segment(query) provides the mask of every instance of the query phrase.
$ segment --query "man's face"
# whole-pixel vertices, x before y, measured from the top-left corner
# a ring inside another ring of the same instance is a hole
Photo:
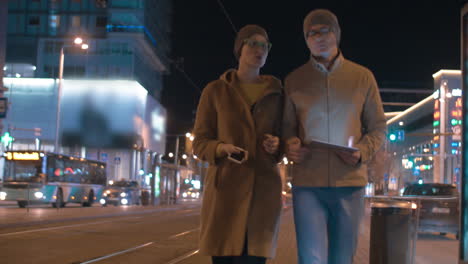
[[[330,59],[334,57],[338,52],[337,41],[336,36],[329,26],[325,25],[317,24],[319,25],[311,25],[308,30],[306,35],[307,39],[306,38],[307,45],[309,49],[314,57],[320,57],[326,59]]]
[[[267,56],[269,52],[271,45],[265,37],[261,35],[256,34],[245,40],[241,50],[241,54],[239,60],[239,64],[246,64],[252,67],[259,68],[263,67],[266,61]]]

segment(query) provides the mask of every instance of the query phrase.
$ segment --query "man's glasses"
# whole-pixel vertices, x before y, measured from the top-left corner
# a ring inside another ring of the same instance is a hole
[[[312,37],[316,37],[320,35],[320,36],[324,35],[324,36],[328,35],[331,31],[332,30],[328,27],[323,27],[318,30],[311,30],[306,33],[307,38]]]
[[[272,45],[270,42],[256,41],[258,40],[250,39],[245,39],[243,42],[243,43],[248,45],[249,47],[254,48],[260,47],[261,48],[264,50],[269,51],[271,49]]]

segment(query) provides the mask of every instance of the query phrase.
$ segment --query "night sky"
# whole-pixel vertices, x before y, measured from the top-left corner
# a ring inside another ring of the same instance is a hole
[[[308,12],[316,8],[327,8],[336,14],[341,26],[342,34],[340,47],[345,57],[369,68],[374,73],[380,88],[427,89],[433,89],[432,74],[441,69],[460,69],[460,11],[466,0],[445,0],[441,1],[421,0],[392,1],[322,0],[308,1],[288,0],[220,0],[237,30],[247,24],[257,24],[266,28],[273,46],[262,74],[271,74],[283,80],[288,73],[307,61],[309,54],[303,36],[303,20]],[[193,113],[198,103],[200,92],[208,82],[217,79],[227,68],[235,68],[237,64],[232,52],[235,33],[217,0],[174,0],[173,20],[171,37],[172,45],[171,60],[182,62],[178,64],[185,74],[172,65],[170,74],[166,76],[162,98],[162,102],[168,111],[168,133],[179,133],[190,130],[193,125]],[[384,95],[382,101],[419,101],[428,95]],[[386,109],[388,112],[401,109]]]

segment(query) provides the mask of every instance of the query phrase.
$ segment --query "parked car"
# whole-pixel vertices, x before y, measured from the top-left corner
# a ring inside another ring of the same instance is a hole
[[[438,232],[442,235],[449,233],[454,233],[458,238],[459,226],[459,194],[455,185],[448,184],[432,183],[419,184],[415,183],[404,188],[402,195],[404,197],[410,198],[418,204],[419,200],[420,217],[419,218],[419,232]]]
[[[108,186],[104,189],[102,197],[100,201],[102,206],[106,206],[110,204],[116,205],[131,205],[133,204],[140,205],[141,197],[141,190],[138,185],[137,181],[130,181],[123,180],[112,183],[114,184]]]

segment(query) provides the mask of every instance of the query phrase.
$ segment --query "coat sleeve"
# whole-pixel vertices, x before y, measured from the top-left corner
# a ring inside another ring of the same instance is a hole
[[[212,88],[209,84],[203,91],[199,103],[197,110],[194,131],[195,138],[193,142],[193,153],[203,160],[209,162],[210,165],[215,165],[217,160],[216,157],[216,149],[219,143],[223,143],[218,139],[217,122],[217,117],[216,98]]]
[[[296,109],[294,104],[290,96],[291,84],[287,77],[285,81],[284,96],[284,108],[283,117],[282,124],[283,122],[282,131],[282,139],[283,145],[289,138],[294,137],[298,137],[298,125]]]
[[[376,81],[372,73],[368,72],[368,84],[369,88],[366,97],[361,118],[362,126],[364,132],[363,136],[355,146],[361,151],[361,163],[366,163],[371,160],[374,155],[381,147],[385,139],[386,127],[386,119],[384,114],[383,107],[378,88]]]

